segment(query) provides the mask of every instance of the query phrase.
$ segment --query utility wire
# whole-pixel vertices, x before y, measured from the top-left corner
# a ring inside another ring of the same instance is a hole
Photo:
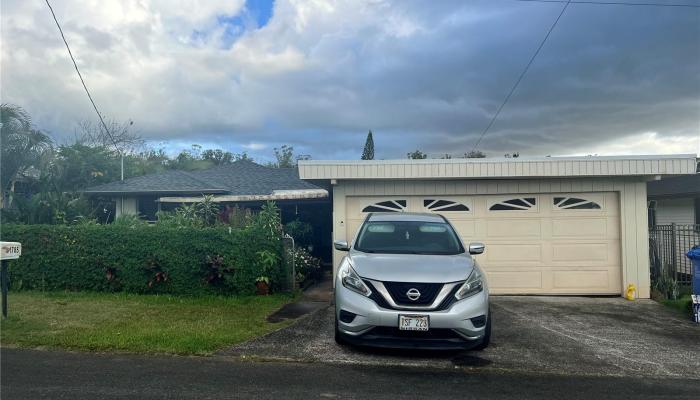
[[[512,1],[528,2],[551,3],[560,3],[581,4],[604,5],[612,5],[635,6],[662,7],[691,8],[700,8],[700,5],[687,4],[671,3],[640,2],[605,1],[583,0],[574,0],[570,1],[564,0],[514,0]]]
[[[72,61],[79,78],[86,93],[94,109],[97,114],[102,125],[113,144],[116,150],[123,156],[121,151],[118,146],[114,138],[109,130],[90,93],[79,69],[66,39],[52,7],[48,0],[45,0],[48,7],[51,13],[65,45]]]
[[[555,27],[571,2],[572,1],[568,0],[553,23],[550,27],[547,33],[532,56],[505,98],[488,124],[471,150],[475,151],[498,117],[504,107],[528,71],[533,62],[543,47]]]

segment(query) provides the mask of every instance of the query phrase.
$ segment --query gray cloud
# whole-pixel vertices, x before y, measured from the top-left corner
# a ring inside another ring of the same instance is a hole
[[[245,32],[230,48],[222,47],[215,19],[231,10],[213,8],[185,22],[182,15],[162,16],[158,4],[127,3],[131,12],[114,17],[82,5],[67,2],[59,12],[89,84],[104,113],[119,118],[132,118],[143,135],[156,142],[168,141],[173,148],[186,143],[210,143],[262,157],[271,155],[271,148],[286,143],[315,158],[359,158],[367,129],[374,130],[378,158],[404,157],[406,152],[419,148],[435,155],[469,151],[561,8],[561,4],[502,1],[328,3],[324,5],[278,1],[268,26]],[[652,153],[697,151],[700,128],[700,10],[687,9],[572,4],[481,146],[485,152],[496,156],[512,151],[533,155],[634,151]],[[93,117],[56,32],[43,9],[11,1],[3,8],[2,101],[24,105],[40,126],[61,137],[70,134],[79,120]],[[192,44],[184,33],[204,29],[209,31],[206,42]]]

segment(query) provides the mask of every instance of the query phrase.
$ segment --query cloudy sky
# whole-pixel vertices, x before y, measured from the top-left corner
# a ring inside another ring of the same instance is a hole
[[[153,144],[174,151],[194,143],[248,153],[261,160],[269,158],[274,147],[287,143],[316,159],[359,159],[368,129],[374,132],[377,158],[403,158],[408,151],[420,149],[435,157],[445,153],[457,155],[470,150],[561,10],[563,3],[504,0],[410,1],[206,0],[51,0],[88,85],[102,113],[117,120],[132,119],[138,132]],[[570,4],[537,58],[479,148],[494,157],[513,151],[526,155],[700,153],[700,8]],[[32,115],[37,126],[51,133],[58,140],[68,140],[79,121],[95,118],[44,0],[1,0],[1,102],[21,105]],[[700,5],[700,0],[654,0],[661,3]]]

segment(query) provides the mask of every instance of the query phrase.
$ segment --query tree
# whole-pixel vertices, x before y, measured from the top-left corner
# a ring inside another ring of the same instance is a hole
[[[72,192],[79,191],[88,187],[114,181],[120,179],[120,156],[112,146],[98,146],[92,147],[77,143],[72,145],[63,145],[58,147],[49,166],[42,171],[42,191]]]
[[[104,122],[110,132],[107,132],[101,122],[95,123],[87,120],[79,123],[75,134],[76,138],[75,142],[84,145],[92,147],[106,147],[114,149],[123,155],[129,154],[135,152],[143,146],[145,142],[138,134],[131,132],[134,122],[130,120],[123,122],[118,122],[114,120],[108,120]]]
[[[210,161],[216,165],[230,164],[234,161],[234,157],[233,153],[219,149],[206,149],[201,154],[202,159],[205,160]]]
[[[190,149],[182,150],[174,159],[168,159],[166,155],[164,163],[170,168],[173,169],[188,170],[186,171],[207,169],[214,166],[230,164],[239,160],[251,160],[247,153],[234,153],[220,149],[202,149],[202,146],[198,144],[192,144]],[[158,157],[165,154],[162,151],[154,156]],[[143,152],[139,154],[148,154],[148,152]]]
[[[415,150],[415,151],[406,154],[409,159],[425,159],[427,158],[427,154],[419,150]]]
[[[473,150],[468,153],[465,153],[465,158],[486,158],[486,154],[485,154],[482,152],[477,150]]]
[[[168,168],[170,161],[170,159],[163,149],[146,148],[146,149],[138,153],[127,155],[125,165],[127,169],[125,173],[128,177],[132,177],[155,173],[162,172]]]
[[[293,147],[285,144],[278,148],[274,148],[274,151],[277,162],[272,166],[279,168],[291,168],[295,166],[294,158],[293,153]]]
[[[52,149],[53,141],[46,133],[34,128],[30,117],[25,110],[18,106],[3,103],[0,108],[0,208],[5,206],[5,194],[7,190],[10,194],[8,205],[12,202],[15,181],[31,167],[40,168],[45,156]]]
[[[374,158],[374,144],[373,137],[371,129],[368,133],[365,144],[361,159],[364,160],[373,160]]]

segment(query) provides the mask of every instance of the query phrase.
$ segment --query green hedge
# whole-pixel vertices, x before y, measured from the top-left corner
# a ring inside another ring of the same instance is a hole
[[[224,227],[202,228],[178,228],[156,225],[119,226],[115,225],[81,225],[67,226],[45,225],[2,225],[1,240],[21,242],[23,247],[21,259],[10,262],[11,289],[118,291],[137,293],[163,293],[185,295],[216,294],[249,294],[255,291],[255,279],[262,275],[269,276],[273,290],[284,286],[281,240],[270,238],[270,232],[253,226],[230,230]],[[271,252],[277,256],[279,261],[271,270],[265,271],[260,254],[261,250]],[[209,257],[223,256],[221,279],[210,267]]]

